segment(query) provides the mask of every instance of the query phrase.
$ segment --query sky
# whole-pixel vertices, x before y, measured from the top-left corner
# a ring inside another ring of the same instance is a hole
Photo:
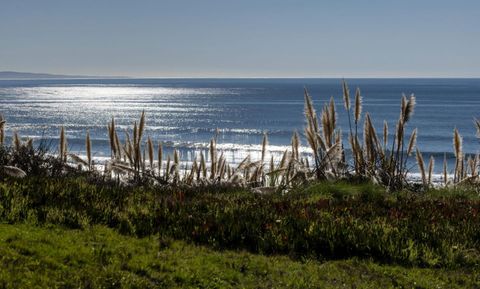
[[[146,77],[480,77],[480,1],[476,0],[340,0],[218,0],[158,0],[154,1],[140,0],[84,0],[80,1],[66,0],[0,0],[0,70],[65,74]]]

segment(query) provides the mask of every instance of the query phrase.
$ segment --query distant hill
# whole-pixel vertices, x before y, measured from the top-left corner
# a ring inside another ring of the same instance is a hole
[[[10,71],[0,71],[0,79],[54,79],[77,78],[126,78],[124,77],[101,76],[94,76],[66,75],[55,74],[41,73],[20,72]]]

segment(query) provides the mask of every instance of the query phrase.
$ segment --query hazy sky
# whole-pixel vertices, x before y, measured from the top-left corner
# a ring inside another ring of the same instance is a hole
[[[163,77],[290,77],[322,77],[403,76],[480,77],[480,0],[451,0],[378,0],[323,0],[302,1],[270,0],[224,0],[158,1],[46,0],[0,0],[0,70],[8,70],[73,74]]]

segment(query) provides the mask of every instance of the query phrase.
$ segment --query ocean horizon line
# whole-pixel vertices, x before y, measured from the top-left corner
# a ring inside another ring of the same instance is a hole
[[[233,80],[238,79],[242,80],[255,79],[287,79],[285,80],[294,79],[361,79],[433,79],[480,79],[480,76],[466,75],[443,75],[439,76],[431,75],[368,75],[364,76],[360,75],[349,76],[335,75],[323,75],[317,76],[313,75],[297,76],[277,76],[273,75],[267,76],[255,76],[209,75],[161,76],[150,76],[114,75],[74,74],[55,73],[45,72],[26,72],[12,71],[0,71],[0,80],[53,80],[57,79],[70,80],[78,80],[119,79],[187,79],[197,79],[201,80],[206,79],[224,79]]]

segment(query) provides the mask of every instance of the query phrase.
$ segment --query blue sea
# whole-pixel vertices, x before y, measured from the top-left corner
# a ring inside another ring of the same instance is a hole
[[[7,119],[7,132],[10,137],[15,130],[22,136],[33,138],[37,144],[42,140],[53,147],[57,145],[60,126],[65,126],[70,150],[82,154],[85,149],[85,133],[90,130],[96,159],[109,158],[107,124],[114,116],[120,132],[132,129],[133,122],[145,111],[147,120],[146,135],[150,136],[157,142],[162,142],[167,151],[178,148],[184,160],[190,160],[201,150],[205,148],[218,128],[218,147],[232,163],[240,162],[246,154],[258,155],[263,134],[268,133],[271,154],[276,158],[288,147],[294,130],[302,134],[305,123],[303,112],[304,106],[303,89],[307,88],[313,99],[318,112],[332,96],[337,103],[338,123],[346,137],[348,130],[348,119],[343,106],[341,79],[47,79],[43,80],[0,80],[0,112]],[[387,121],[392,133],[399,115],[401,94],[416,95],[417,103],[414,115],[406,130],[418,129],[418,146],[423,153],[436,155],[439,172],[444,153],[452,159],[452,139],[454,127],[458,128],[463,137],[465,153],[475,153],[480,150],[480,144],[475,134],[474,117],[480,118],[480,79],[347,79],[353,97],[356,86],[360,88],[363,98],[363,111],[370,113],[378,132],[382,132],[383,120]],[[304,140],[304,153],[309,154]]]

